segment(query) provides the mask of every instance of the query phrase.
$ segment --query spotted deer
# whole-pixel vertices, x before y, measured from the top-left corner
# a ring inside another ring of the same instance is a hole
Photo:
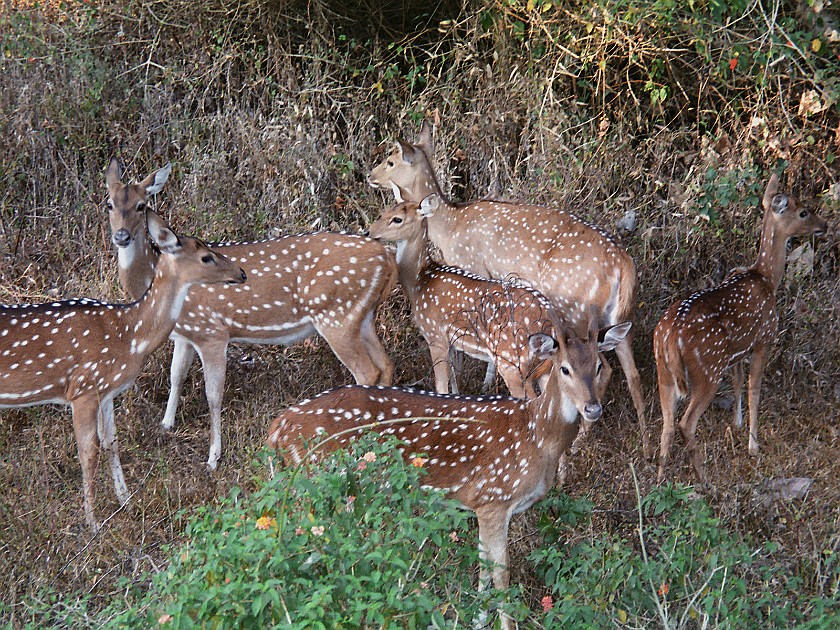
[[[162,426],[170,430],[174,425],[181,388],[197,352],[203,367],[206,394],[211,421],[211,443],[207,465],[215,470],[221,454],[221,411],[226,373],[226,351],[230,342],[291,345],[318,332],[359,384],[391,385],[394,367],[377,336],[374,325],[375,309],[388,297],[396,285],[397,273],[393,254],[375,240],[347,233],[320,232],[245,243],[220,243],[211,246],[248,270],[248,283],[235,287],[195,286],[190,292],[172,335],[174,346],[170,378],[171,387]],[[137,183],[122,183],[119,163],[113,158],[106,171],[111,239],[118,249],[119,277],[124,290],[131,296],[144,290],[160,256],[145,237],[144,217],[148,197],[162,190],[172,167],[168,164]]]
[[[397,243],[398,280],[409,298],[414,322],[429,345],[435,376],[436,391],[448,394],[451,372],[449,358],[450,349],[457,349],[483,361],[494,363],[514,398],[536,397],[534,385],[529,377],[532,369],[526,340],[530,335],[539,332],[550,333],[554,330],[547,316],[551,306],[546,299],[535,290],[509,282],[485,279],[452,267],[441,266],[430,259],[425,223],[441,202],[435,194],[419,203],[405,202],[385,212],[370,228],[370,237]]]
[[[18,407],[57,403],[71,406],[78,453],[82,469],[84,513],[87,524],[93,530],[99,529],[93,511],[95,473],[99,442],[107,454],[117,497],[123,505],[130,499],[120,461],[115,427],[113,399],[132,384],[149,354],[164,342],[175,325],[191,285],[198,283],[222,283],[242,285],[247,277],[241,268],[197,239],[176,235],[155,213],[148,213],[149,231],[160,253],[150,287],[139,300],[128,304],[110,304],[88,299],[61,301],[49,303],[0,306],[0,407]]]
[[[630,321],[610,328],[600,344],[594,320],[583,339],[555,320],[556,338],[542,333],[531,335],[526,343],[535,360],[551,362],[552,368],[544,390],[532,401],[505,397],[475,397],[427,393],[396,388],[349,386],[331,390],[286,409],[271,425],[267,441],[270,449],[282,449],[283,457],[290,463],[300,464],[308,454],[304,444],[326,433],[337,436],[323,445],[329,451],[368,431],[396,437],[405,444],[399,450],[407,460],[416,454],[427,454],[425,482],[432,487],[442,489],[465,507],[477,512],[481,556],[492,568],[492,583],[499,589],[509,585],[508,528],[512,516],[529,508],[551,489],[561,454],[570,446],[580,427],[579,415],[587,424],[596,421],[602,414],[601,401],[594,385],[601,365],[601,353],[615,348],[630,330]],[[483,564],[480,576],[480,587],[487,587],[491,574]]]
[[[750,358],[748,393],[749,415],[749,454],[758,454],[758,409],[762,376],[767,360],[767,352],[776,335],[778,320],[775,295],[784,274],[786,244],[791,237],[823,233],[827,228],[826,221],[804,209],[794,196],[779,193],[779,176],[772,174],[763,197],[764,216],[757,261],[746,270],[738,270],[720,285],[697,293],[669,307],[654,331],[654,350],[663,420],[658,478],[663,481],[674,436],[677,403],[691,393],[691,398],[679,425],[697,480],[705,481],[704,465],[695,438],[698,421],[715,397],[723,374],[731,365],[735,395],[735,424],[740,427],[742,423],[741,391],[743,383],[743,360]]]
[[[446,263],[487,278],[505,279],[514,276],[542,293],[573,326],[580,325],[587,320],[589,307],[596,306],[600,314],[599,325],[606,326],[633,319],[637,278],[633,260],[609,233],[563,210],[541,206],[495,201],[474,201],[457,205],[446,201],[435,175],[432,163],[433,149],[430,125],[424,122],[418,140],[413,144],[400,140],[386,159],[371,171],[368,181],[373,187],[393,191],[398,202],[407,201],[418,203],[431,194],[435,194],[445,201],[428,221],[428,237],[439,249]],[[646,429],[644,399],[639,375],[632,352],[632,332],[615,349],[626,377],[639,422],[645,458],[653,457],[653,450]]]

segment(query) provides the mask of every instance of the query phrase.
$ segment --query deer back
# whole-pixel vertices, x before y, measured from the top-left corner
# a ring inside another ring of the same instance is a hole
[[[357,235],[331,232],[310,233],[251,243],[218,244],[215,248],[243,267],[248,275],[248,283],[237,287],[213,286],[194,287],[188,296],[186,305],[175,331],[188,337],[224,327],[232,338],[261,342],[290,342],[309,333],[305,331],[314,323],[320,327],[339,327],[347,320],[358,320],[386,299],[396,285],[397,273],[393,254],[375,240]]]

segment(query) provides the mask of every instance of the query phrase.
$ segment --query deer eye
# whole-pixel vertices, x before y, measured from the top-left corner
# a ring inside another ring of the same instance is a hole
[[[561,372],[565,375],[567,376],[570,375],[570,370],[565,366],[561,366]]]
[[[107,207],[109,211],[112,211],[114,209],[112,201],[109,198],[106,202],[106,207]]]
[[[147,208],[146,204],[141,202],[137,206],[137,211],[140,212],[145,212]]]
[[[805,218],[808,216],[808,212],[803,210],[804,211],[800,212],[800,218]]]
[[[394,217],[391,222],[398,225],[402,223],[403,221],[404,220],[400,217]]]
[[[203,263],[210,263],[214,260],[212,255],[210,254],[206,254],[200,258]]]

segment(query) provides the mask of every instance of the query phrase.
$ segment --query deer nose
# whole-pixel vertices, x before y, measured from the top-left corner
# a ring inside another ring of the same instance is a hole
[[[587,421],[595,421],[601,416],[602,412],[602,406],[597,402],[593,401],[586,404],[584,408],[584,416]]]
[[[130,244],[131,240],[131,236],[128,230],[124,228],[121,228],[113,234],[112,239],[113,243],[119,247],[126,247]]]
[[[228,284],[243,284],[246,282],[247,278],[245,271],[240,268],[239,278],[235,280],[229,281]]]

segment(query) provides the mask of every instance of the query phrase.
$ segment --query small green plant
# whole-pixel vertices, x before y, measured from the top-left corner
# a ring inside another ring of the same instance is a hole
[[[741,204],[745,207],[755,207],[761,197],[761,188],[763,183],[759,178],[758,167],[750,166],[742,169],[722,170],[714,168],[707,169],[703,176],[696,198],[695,211],[713,226],[718,226],[720,211],[734,204]]]
[[[282,469],[249,497],[236,490],[217,507],[201,507],[186,527],[187,544],[173,550],[170,567],[153,578],[151,588],[138,607],[116,617],[118,627],[147,627],[163,622],[170,628],[204,627],[227,628],[282,626],[292,628],[418,628],[463,626],[482,610],[504,598],[506,593],[479,594],[471,584],[477,560],[477,547],[469,526],[470,515],[439,492],[421,489],[423,474],[421,458],[406,464],[392,441],[382,444],[368,439],[359,441],[350,452],[341,452],[303,470]]]
[[[767,562],[779,547],[770,541],[755,547],[733,536],[704,500],[696,496],[692,488],[684,485],[667,484],[638,499],[639,523],[633,536],[605,535],[570,546],[554,544],[535,550],[530,557],[553,597],[544,620],[546,627],[561,623],[572,626],[604,627],[629,625],[641,627],[662,626],[669,628],[782,626],[803,621],[807,611],[819,616],[837,614],[837,601],[830,597],[810,597],[802,593],[801,583],[789,578],[785,585],[787,601],[782,603],[777,592],[771,595],[765,586],[779,565]],[[592,504],[584,500],[576,501],[566,498],[554,498],[549,505],[560,513],[557,521],[544,517],[539,524],[547,540],[562,541],[590,513]]]

